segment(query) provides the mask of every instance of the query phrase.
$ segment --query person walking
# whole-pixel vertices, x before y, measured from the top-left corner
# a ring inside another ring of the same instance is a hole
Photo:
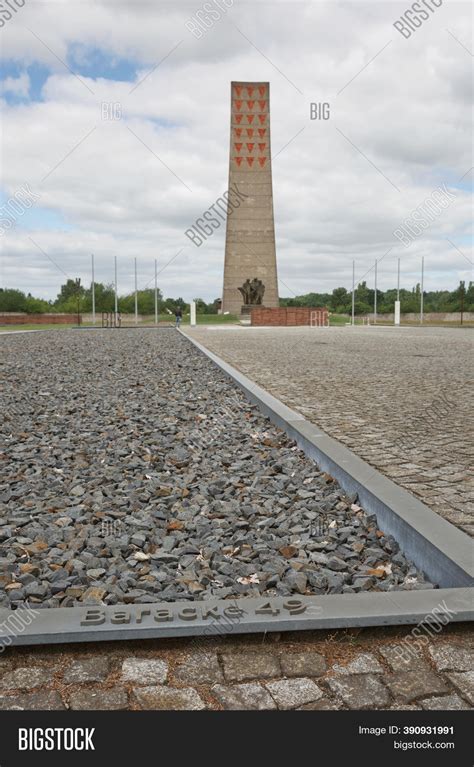
[[[175,312],[175,316],[176,322],[174,327],[179,328],[181,323],[182,317],[182,311],[180,307],[176,307]]]

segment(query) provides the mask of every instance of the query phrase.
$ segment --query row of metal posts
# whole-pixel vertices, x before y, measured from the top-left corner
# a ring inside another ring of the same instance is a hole
[[[400,323],[400,258],[398,258],[397,279],[397,299],[395,305],[394,320],[394,324],[399,325]],[[424,290],[424,255],[421,261],[421,274],[420,297],[420,324],[423,324],[424,310],[424,306],[423,302],[424,298],[423,294]],[[355,326],[355,260],[353,260],[352,281],[352,319],[351,324]],[[376,258],[374,268],[375,285],[374,298],[374,325],[377,321],[377,268],[378,262]]]
[[[94,254],[91,254],[92,283],[91,287],[92,291],[92,321],[95,326],[96,322],[95,289]],[[154,265],[154,301],[155,323],[157,326],[159,317],[158,312],[158,298],[157,275],[157,261],[155,258]],[[135,306],[135,324],[138,324],[138,295],[137,272],[137,257],[134,258]],[[115,255],[114,260],[114,307],[116,316],[118,312],[117,270],[117,258]]]
[[[395,312],[394,323],[400,325],[400,299],[399,295],[400,287],[400,258],[398,259],[397,280],[397,299],[395,307]],[[154,298],[155,324],[158,325],[158,300],[157,277],[157,260],[155,259],[154,264],[155,268],[154,281]],[[95,297],[94,254],[91,255],[92,265],[92,319],[94,326],[96,322]],[[424,255],[421,264],[420,316],[420,324],[423,324],[423,301],[424,279]],[[135,324],[138,324],[138,295],[137,272],[137,260],[135,256],[134,261],[135,295]],[[352,325],[355,325],[355,260],[353,260],[352,281]],[[114,294],[115,314],[118,313],[117,270],[117,258],[115,255],[114,260]],[[375,282],[374,303],[374,323],[377,323],[377,266],[378,262],[376,258],[374,269]]]

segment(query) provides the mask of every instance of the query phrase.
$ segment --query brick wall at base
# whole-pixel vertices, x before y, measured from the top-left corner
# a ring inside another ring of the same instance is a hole
[[[328,311],[326,308],[304,307],[286,307],[272,308],[260,307],[251,310],[251,324],[254,326],[297,326],[328,325]]]
[[[61,314],[55,313],[37,314],[15,313],[0,313],[0,325],[13,325],[36,324],[77,324],[77,314]]]

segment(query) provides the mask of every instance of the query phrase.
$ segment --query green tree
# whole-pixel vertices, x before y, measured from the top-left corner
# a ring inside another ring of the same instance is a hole
[[[25,295],[22,291],[14,289],[6,289],[0,288],[0,311],[5,312],[26,312],[27,300]]]

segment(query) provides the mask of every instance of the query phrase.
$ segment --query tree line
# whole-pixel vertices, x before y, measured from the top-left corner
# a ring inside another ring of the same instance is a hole
[[[423,302],[424,312],[445,312],[474,311],[474,283],[470,282],[467,288],[462,280],[454,291],[423,291]],[[352,310],[352,292],[343,287],[335,288],[331,293],[311,293],[301,296],[280,299],[280,306],[297,306],[326,307],[332,312],[342,314],[350,314]],[[374,310],[375,290],[368,287],[365,281],[359,284],[354,292],[354,302],[355,314],[360,315],[371,314]],[[400,305],[401,313],[416,313],[420,311],[421,288],[418,283],[412,290],[400,289]],[[397,289],[390,289],[385,291],[377,290],[377,313],[384,314],[393,313],[397,294]]]
[[[55,300],[50,301],[32,296],[16,289],[0,288],[0,312],[45,313],[61,313],[76,314],[79,310],[81,314],[92,312],[92,285],[85,287],[75,280],[69,278],[66,283],[61,286],[60,292]],[[104,285],[97,281],[94,286],[95,308],[97,313],[115,311],[115,294],[113,284]],[[154,288],[137,291],[137,306],[139,315],[153,315],[155,311],[155,293]],[[173,312],[178,306],[185,312],[190,306],[181,298],[164,298],[162,293],[158,288],[157,292],[158,302],[158,311],[162,313]],[[126,315],[135,313],[135,293],[131,293],[118,296],[118,310]],[[217,313],[217,299],[209,305],[201,299],[196,299],[198,313]]]
[[[16,289],[0,288],[0,312],[11,312],[42,313],[48,312],[69,313],[92,313],[92,286],[84,287],[76,280],[68,279],[55,300],[48,301],[25,293]],[[458,312],[462,310],[474,312],[474,282],[469,282],[468,288],[462,280],[454,291],[423,291],[424,312]],[[350,314],[352,309],[352,293],[343,287],[337,287],[330,293],[317,293],[313,292],[300,296],[280,299],[280,306],[297,306],[326,307],[332,312],[342,314]],[[355,291],[355,314],[362,315],[373,312],[375,291],[367,286],[365,281],[359,284]],[[95,286],[95,312],[114,311],[115,305],[114,287],[97,282]],[[421,292],[419,283],[412,290],[400,289],[401,313],[419,313]],[[138,291],[138,314],[143,315],[153,315],[155,310],[155,290],[152,288]],[[396,288],[385,291],[377,290],[377,312],[381,314],[393,313],[397,293]],[[158,309],[160,313],[173,312],[177,306],[186,311],[190,305],[181,298],[164,298],[162,292],[158,289]],[[133,314],[135,310],[135,293],[118,296],[118,307],[120,312]],[[197,312],[201,314],[216,314],[219,306],[219,298],[208,304],[202,298],[196,298]]]

